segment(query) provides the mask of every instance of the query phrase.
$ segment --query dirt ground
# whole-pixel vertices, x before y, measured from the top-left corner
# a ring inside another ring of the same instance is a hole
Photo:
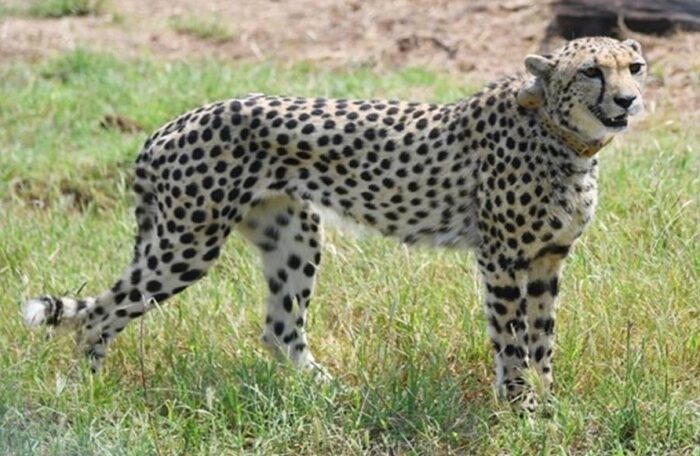
[[[522,59],[526,54],[546,50],[559,44],[557,39],[545,39],[547,26],[551,17],[549,2],[534,0],[227,0],[112,0],[107,3],[106,13],[96,16],[43,19],[7,16],[0,19],[0,64],[20,60],[40,60],[48,56],[78,47],[86,47],[126,56],[134,56],[144,53],[170,59],[215,57],[232,61],[275,61],[283,64],[304,60],[329,68],[366,67],[382,69],[411,65],[421,65],[483,81],[522,69]],[[634,35],[643,44],[648,58],[654,67],[650,88],[651,109],[665,108],[685,117],[700,117],[700,33],[680,33],[664,38]],[[175,32],[169,25],[174,17],[214,18],[233,32],[229,40],[218,43]],[[0,5],[13,6],[29,0],[0,0]]]

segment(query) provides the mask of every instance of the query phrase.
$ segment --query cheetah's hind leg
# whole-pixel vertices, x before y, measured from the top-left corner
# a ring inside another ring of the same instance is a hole
[[[200,223],[183,226],[186,230],[178,238],[168,235],[166,228],[170,214],[159,211],[152,195],[148,193],[137,200],[136,214],[138,229],[133,260],[113,287],[97,297],[81,299],[45,296],[29,300],[24,306],[24,319],[31,326],[81,326],[83,349],[90,362],[93,372],[99,371],[107,346],[133,319],[140,317],[156,303],[161,303],[200,279],[219,256],[220,248],[230,231],[228,224],[215,223],[205,217]]]
[[[264,274],[268,289],[267,308],[262,339],[264,344],[276,354],[290,361],[295,367],[310,369],[319,380],[327,380],[331,378],[325,369],[316,362],[310,350],[306,335],[307,313],[314,287],[317,269],[321,261],[322,231],[319,215],[311,204],[299,202],[287,196],[274,196],[261,201],[247,213],[244,219],[237,228],[242,235],[258,247],[261,253]]]

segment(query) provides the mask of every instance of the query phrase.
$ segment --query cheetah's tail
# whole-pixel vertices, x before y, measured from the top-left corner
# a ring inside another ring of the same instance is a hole
[[[76,299],[65,297],[56,298],[56,297],[46,295],[40,297],[31,299],[24,303],[23,308],[23,314],[26,324],[30,326],[39,326],[43,325],[54,326],[61,326],[79,323],[84,320],[91,308],[95,306],[97,298]]]

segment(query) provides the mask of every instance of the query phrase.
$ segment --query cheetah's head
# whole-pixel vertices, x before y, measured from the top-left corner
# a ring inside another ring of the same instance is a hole
[[[578,39],[571,41],[550,55],[528,55],[525,60],[525,67],[536,78],[521,89],[518,98],[520,104],[527,107],[542,107],[549,116],[559,127],[572,132],[585,141],[602,141],[627,127],[628,117],[640,113],[644,106],[641,92],[647,68],[639,42],[630,39],[623,41],[601,37]]]

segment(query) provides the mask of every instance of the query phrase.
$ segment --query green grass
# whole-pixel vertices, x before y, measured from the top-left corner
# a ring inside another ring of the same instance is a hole
[[[36,17],[51,18],[58,18],[68,16],[76,16],[99,15],[104,11],[105,4],[105,0],[31,0],[25,14]]]
[[[216,43],[222,43],[231,40],[234,35],[230,28],[217,19],[213,18],[208,18],[193,16],[175,16],[169,20],[169,26],[174,30],[179,33],[191,36],[199,39]]]
[[[7,16],[23,16],[52,19],[71,16],[94,16],[101,15],[108,12],[108,4],[107,0],[29,0],[24,2],[20,2],[16,1],[7,3],[0,3],[0,18]],[[116,13],[112,13],[113,21],[118,21],[121,16]]]
[[[318,357],[338,379],[325,387],[270,360],[258,342],[265,287],[254,251],[235,235],[208,277],[125,331],[111,348],[102,376],[92,377],[74,350],[73,338],[59,335],[47,341],[44,331],[28,331],[20,321],[19,302],[29,295],[74,291],[86,282],[83,294],[93,294],[110,285],[129,259],[134,226],[129,187],[131,164],[146,134],[127,134],[99,127],[104,114],[119,113],[152,130],[184,110],[206,102],[254,91],[321,96],[384,97],[448,101],[464,96],[476,89],[461,80],[416,69],[379,74],[366,70],[327,72],[302,64],[287,69],[268,65],[234,66],[205,62],[195,64],[122,61],[79,50],[46,64],[11,66],[0,70],[0,307],[0,454],[234,454],[418,454],[699,454],[700,441],[700,280],[700,220],[697,197],[700,192],[700,135],[692,125],[647,122],[658,127],[630,134],[602,152],[601,203],[597,217],[567,263],[562,289],[556,369],[556,401],[552,418],[529,422],[516,418],[505,406],[494,401],[490,387],[492,363],[480,301],[479,281],[470,255],[447,251],[406,250],[392,241],[373,237],[351,238],[331,230],[310,323],[310,338]]]

